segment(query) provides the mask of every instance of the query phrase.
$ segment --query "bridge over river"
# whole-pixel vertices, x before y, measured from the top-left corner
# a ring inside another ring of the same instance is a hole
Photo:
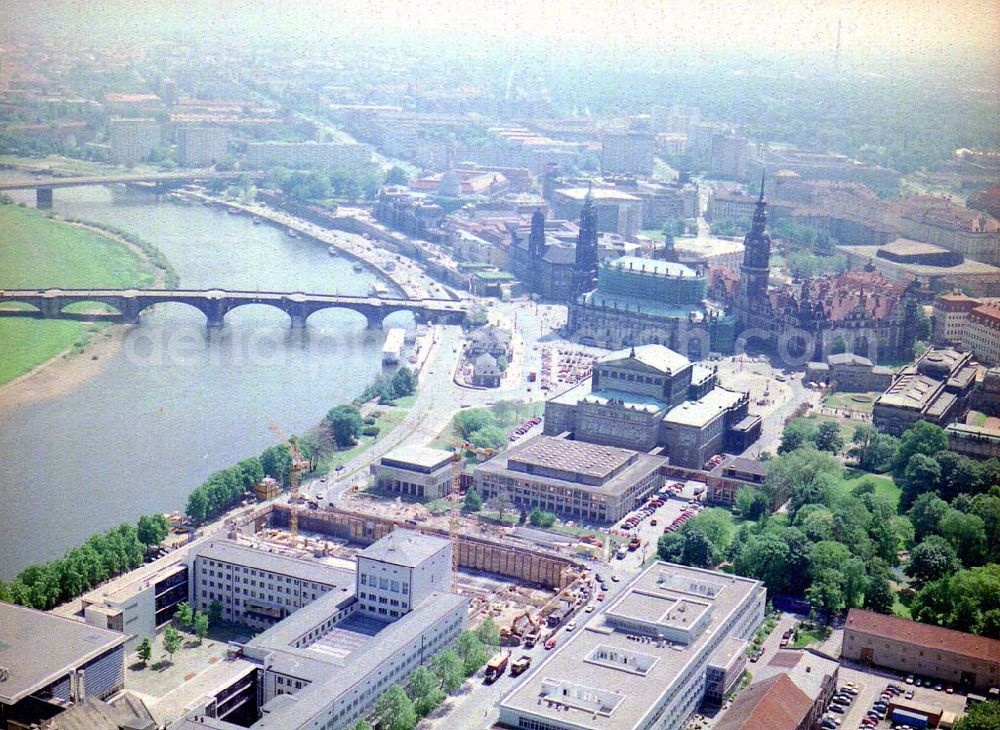
[[[194,182],[218,179],[225,180],[237,180],[244,176],[256,179],[263,177],[261,172],[222,172],[206,170],[196,171],[149,173],[128,173],[117,175],[95,176],[44,177],[26,178],[22,180],[10,180],[0,183],[0,192],[15,190],[36,189],[36,206],[43,209],[52,207],[54,189],[72,187],[137,183],[155,183],[162,191],[176,186]]]
[[[460,324],[465,320],[467,311],[462,303],[447,299],[405,299],[299,293],[210,290],[137,290],[94,289],[82,290],[55,289],[37,290],[0,290],[0,316],[139,323],[141,312],[157,304],[172,302],[188,304],[205,314],[208,327],[222,327],[226,313],[238,307],[250,304],[263,304],[280,309],[290,316],[292,327],[304,327],[308,317],[316,311],[331,308],[348,309],[358,312],[366,318],[369,328],[380,328],[385,318],[396,311],[411,311],[418,322],[446,324]],[[116,312],[67,312],[66,307],[83,302],[95,302],[110,306]],[[28,305],[20,307],[8,306],[13,304]]]

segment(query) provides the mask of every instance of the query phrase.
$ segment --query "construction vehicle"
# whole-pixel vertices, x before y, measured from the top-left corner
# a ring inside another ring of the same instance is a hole
[[[530,655],[524,654],[516,660],[511,663],[510,668],[510,674],[513,678],[524,673],[530,666],[532,659]]]
[[[270,430],[287,446],[291,459],[289,471],[290,494],[289,498],[290,518],[289,531],[294,538],[298,535],[298,514],[297,507],[299,500],[299,484],[301,475],[309,471],[311,463],[303,457],[298,445],[297,437],[287,438],[279,425],[272,420],[268,423]]]
[[[497,654],[487,663],[485,671],[485,679],[486,683],[491,683],[503,675],[507,667],[510,656],[510,652]]]

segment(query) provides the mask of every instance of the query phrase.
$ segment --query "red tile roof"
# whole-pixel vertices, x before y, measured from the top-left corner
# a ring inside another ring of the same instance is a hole
[[[924,648],[939,650],[1000,664],[1000,640],[997,640],[900,618],[857,609],[850,609],[844,631],[856,631],[877,637],[899,641]]]
[[[782,673],[753,684],[741,693],[715,726],[716,730],[797,730],[809,712],[813,703],[805,693],[797,687],[787,674]]]

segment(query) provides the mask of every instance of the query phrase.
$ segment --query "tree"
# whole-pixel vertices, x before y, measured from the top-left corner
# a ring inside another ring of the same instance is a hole
[[[967,713],[953,725],[954,730],[1000,730],[1000,702],[995,701],[979,702],[970,707]]]
[[[513,505],[509,494],[505,491],[499,491],[496,496],[491,499],[486,503],[486,507],[498,513],[498,518],[502,521],[505,513],[511,509]]]
[[[972,500],[969,511],[983,520],[987,539],[987,553],[989,562],[1000,562],[1000,488],[995,488],[992,493],[976,495]]]
[[[408,396],[414,394],[416,390],[416,379],[414,373],[409,367],[403,366],[398,369],[394,374],[391,380],[391,386],[394,398],[399,398]]]
[[[498,426],[487,426],[471,433],[468,438],[469,442],[479,448],[499,450],[507,441],[505,432]]]
[[[208,620],[212,624],[216,624],[222,620],[223,610],[221,602],[214,598],[210,603],[207,616]]]
[[[789,453],[778,456],[770,461],[765,486],[771,494],[776,495],[775,503],[780,503],[789,498],[792,500],[791,509],[792,514],[805,503],[826,503],[830,496],[826,493],[828,484],[816,479],[821,475],[838,476],[842,470],[841,464],[829,453],[821,452],[810,446],[806,446]]]
[[[152,654],[152,648],[150,640],[147,638],[143,638],[137,648],[137,654],[140,660],[143,664],[147,664]]]
[[[799,418],[791,421],[784,428],[782,433],[781,442],[777,450],[779,454],[786,454],[796,450],[808,444],[813,444],[817,433],[817,427],[813,419]]]
[[[477,512],[481,510],[483,502],[481,497],[474,486],[470,486],[466,493],[463,504],[463,510],[470,512]]]
[[[760,535],[753,535],[740,551],[735,561],[735,569],[737,574],[751,577],[763,581],[771,593],[782,593],[787,592],[789,584],[790,556],[789,547],[779,535],[768,532]]]
[[[209,628],[209,618],[207,614],[199,611],[194,614],[192,625],[194,632],[199,637],[199,644],[207,636]]]
[[[911,611],[915,619],[963,631],[1000,639],[1000,576],[1000,564],[990,564],[985,566],[964,570],[924,586],[913,600]]]
[[[415,709],[419,717],[424,717],[428,715],[438,706],[443,702],[446,696],[444,691],[438,687],[433,687],[428,693],[417,699],[414,703]]]
[[[409,181],[409,177],[405,170],[398,165],[394,165],[386,172],[385,183],[388,185],[407,185]]]
[[[158,513],[151,515],[144,515],[139,518],[137,529],[137,537],[145,546],[159,545],[169,533],[169,524],[163,514]]]
[[[281,444],[269,447],[263,451],[260,458],[261,465],[265,475],[275,479],[283,485],[287,482],[288,477],[291,465],[291,455],[286,444]]]
[[[940,527],[941,536],[951,544],[963,566],[972,567],[985,563],[987,543],[984,520],[974,514],[966,514],[955,509],[949,509],[942,519]]]
[[[859,558],[853,557],[843,563],[839,570],[843,577],[843,586],[844,601],[847,607],[860,607],[867,591],[868,579],[865,565]]]
[[[848,346],[846,341],[843,337],[838,335],[832,342],[830,346],[830,354],[842,354],[846,352]]]
[[[454,649],[447,649],[435,656],[431,662],[431,671],[438,677],[444,690],[449,693],[454,692],[462,685],[464,678],[464,670],[462,661]]]
[[[360,719],[353,725],[351,730],[374,730],[372,725],[366,719]]]
[[[171,626],[167,626],[163,632],[163,646],[164,650],[169,656],[171,661],[174,653],[180,648],[182,641],[182,637],[180,633]]]
[[[919,421],[905,431],[900,441],[895,466],[897,473],[902,474],[909,464],[912,457],[917,454],[932,456],[937,453],[948,449],[947,437],[943,429],[927,421]]]
[[[485,646],[490,647],[500,647],[500,633],[498,627],[491,617],[487,616],[481,624],[475,630],[476,635]]]
[[[329,411],[325,419],[337,447],[343,449],[354,445],[359,437],[364,424],[363,420],[356,406],[343,404],[336,406]]]
[[[839,453],[842,449],[844,445],[839,426],[834,421],[826,421],[821,423],[815,435],[814,440],[817,449],[835,454]]]
[[[491,412],[484,408],[475,408],[461,411],[457,414],[455,418],[456,425],[463,437],[468,439],[472,433],[489,426],[495,426],[499,425]]]
[[[197,522],[205,521],[208,513],[208,505],[207,498],[204,492],[200,487],[190,493],[185,510],[185,514],[191,519]]]
[[[529,515],[529,522],[532,526],[539,527],[550,527],[555,523],[556,517],[553,513],[544,511],[536,507],[532,511]]]
[[[901,509],[909,509],[914,503],[919,495],[928,491],[933,491],[934,487],[939,483],[941,475],[940,467],[935,459],[922,453],[915,453],[909,460],[903,472],[900,505]]]
[[[487,649],[475,633],[467,630],[461,633],[456,645],[458,655],[461,658],[465,675],[470,676],[480,669],[488,659]]]
[[[692,528],[685,531],[680,563],[688,566],[705,568],[714,567],[719,563],[719,554],[712,542],[700,528]]]
[[[838,612],[845,607],[845,598],[843,588],[844,577],[837,569],[825,568],[818,572],[806,592],[806,596],[814,608],[822,609],[827,612],[827,624],[831,615]]]
[[[895,461],[899,442],[896,438],[890,435],[880,433],[873,425],[867,424],[856,425],[852,438],[852,446],[848,454],[857,460],[859,467],[867,471],[881,473],[889,470]]]
[[[877,574],[870,577],[864,598],[864,608],[869,610],[888,615],[892,614],[895,597],[888,580],[883,574]]]
[[[735,506],[736,510],[742,518],[747,520],[756,521],[769,514],[771,505],[767,495],[763,491],[750,487],[741,487],[737,492],[735,496]]]
[[[905,569],[906,574],[913,580],[915,587],[919,588],[927,584],[953,574],[959,569],[960,565],[955,551],[951,544],[943,538],[937,535],[930,535],[910,552],[910,557]]]
[[[380,730],[412,730],[417,722],[417,716],[413,703],[400,685],[394,684],[383,693],[376,704],[375,712]]]
[[[802,530],[809,539],[816,542],[833,539],[833,523],[834,519],[833,512],[822,505],[808,504],[799,509],[795,517],[795,526]]]
[[[926,492],[917,497],[908,513],[914,529],[914,538],[916,542],[920,542],[930,535],[939,533],[941,520],[949,509],[948,504],[937,495],[931,492]]]
[[[418,666],[411,674],[407,682],[407,692],[411,699],[415,702],[437,688],[439,684],[438,678],[425,666]]]
[[[191,605],[186,601],[177,604],[174,616],[183,627],[190,627],[194,618],[194,614]]]

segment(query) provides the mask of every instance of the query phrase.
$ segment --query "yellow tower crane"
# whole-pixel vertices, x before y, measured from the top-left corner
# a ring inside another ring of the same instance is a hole
[[[276,422],[271,420],[268,425],[271,431],[285,444],[289,451],[291,459],[289,474],[290,490],[289,497],[290,519],[290,533],[295,538],[298,534],[298,518],[299,486],[301,474],[307,472],[310,466],[309,461],[303,458],[295,437],[287,438],[284,432]]]

